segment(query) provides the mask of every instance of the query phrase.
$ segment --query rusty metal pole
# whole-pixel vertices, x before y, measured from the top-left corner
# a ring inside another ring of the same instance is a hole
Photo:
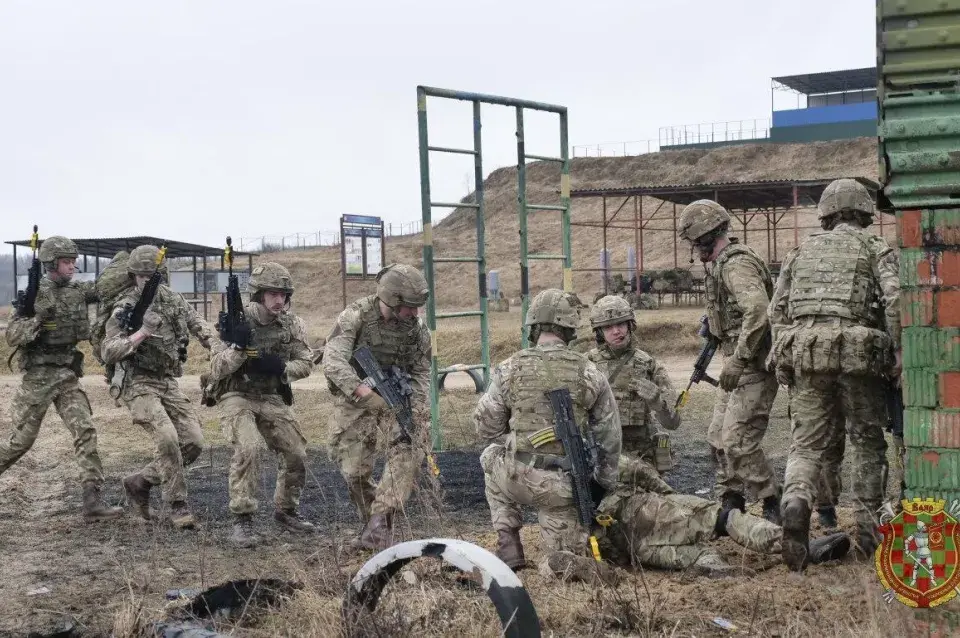
[[[601,275],[603,279],[603,287],[604,295],[608,295],[608,273],[612,260],[608,260],[607,245],[607,201],[605,195],[602,199],[602,235],[603,251],[602,256],[604,267],[604,271]]]
[[[641,270],[639,254],[641,254],[640,241],[640,233],[639,218],[638,203],[637,201],[639,196],[634,195],[634,231],[635,251],[639,257],[635,261],[635,293],[639,292]]]
[[[676,206],[675,202],[672,204],[673,208],[673,243],[674,265],[674,269],[678,268],[678,248],[677,225]]]
[[[642,273],[644,267],[643,262],[643,220],[642,199],[642,195],[639,198],[639,213],[640,229],[639,240],[638,263],[638,267],[641,273]]]
[[[798,199],[798,190],[795,183],[792,188],[793,211],[794,225],[794,247],[799,246],[799,222]]]

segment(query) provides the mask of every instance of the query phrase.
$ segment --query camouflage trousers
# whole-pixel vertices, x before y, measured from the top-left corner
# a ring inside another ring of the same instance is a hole
[[[811,508],[815,505],[824,453],[837,438],[835,424],[844,424],[853,449],[853,488],[858,526],[873,529],[876,510],[880,507],[884,495],[887,477],[886,444],[883,431],[886,420],[883,384],[876,378],[841,374],[799,374],[791,391],[792,439],[787,464],[783,501],[799,498]]]
[[[143,428],[154,440],[156,447],[155,459],[139,472],[149,484],[162,486],[162,498],[165,503],[186,502],[187,490],[184,468],[194,462],[203,450],[204,440],[199,419],[189,400],[181,391],[177,379],[172,376],[157,377],[134,373],[125,380],[121,398],[132,414],[133,423]]]
[[[588,532],[580,525],[574,501],[570,480],[566,474],[559,470],[540,470],[515,460],[502,445],[492,444],[481,453],[480,462],[484,471],[485,495],[490,509],[493,528],[498,531],[520,530],[523,521],[521,506],[531,506],[537,509],[542,538],[547,549],[583,554],[587,546]]]
[[[348,487],[348,492],[362,520],[366,521],[372,515],[382,515],[402,510],[411,493],[428,449],[427,428],[421,410],[415,410],[416,431],[411,432],[412,443],[392,443],[401,431],[393,413],[385,410],[373,412],[358,407],[341,395],[335,402],[336,409],[329,422],[328,449],[331,458],[339,467]],[[386,444],[386,461],[380,481],[376,485],[372,478],[374,465],[378,455],[378,437]]]
[[[846,444],[846,429],[842,419],[830,424],[830,432],[828,444],[823,453],[821,461],[821,468],[818,483],[818,494],[816,504],[818,508],[838,505],[840,496],[842,492],[842,465]]]
[[[635,490],[625,490],[608,496],[600,506],[599,512],[611,515],[615,522],[603,532],[604,547],[612,560],[619,563],[665,569],[685,569],[693,564],[703,555],[716,553],[713,549],[703,544],[716,537],[716,523],[722,508],[718,503],[691,495],[661,495]],[[726,520],[726,531],[735,543],[759,553],[780,553],[782,532],[780,527],[760,518],[733,509]]]
[[[275,508],[292,512],[298,509],[305,481],[306,440],[301,431],[292,409],[284,403],[279,395],[264,395],[256,398],[236,393],[228,393],[221,398],[218,405],[221,427],[230,438],[234,451],[229,474],[230,511],[234,514],[251,514],[256,512],[259,504],[257,497],[260,478],[260,464],[259,445],[261,437],[269,450],[278,456],[278,467],[274,498]]]
[[[748,492],[759,499],[776,495],[779,488],[772,467],[760,445],[768,427],[770,414],[777,393],[778,385],[774,374],[758,369],[752,364],[744,371],[739,387],[728,393],[718,387],[713,417],[708,432],[708,442],[712,448],[717,466],[717,495],[731,491],[749,496]]]
[[[0,474],[6,471],[30,449],[38,436],[43,418],[52,403],[73,438],[74,454],[81,471],[81,481],[103,484],[103,470],[97,447],[97,436],[88,399],[74,371],[66,367],[41,365],[30,367],[24,375],[20,386],[10,406],[10,418],[14,428],[5,441],[0,441]]]

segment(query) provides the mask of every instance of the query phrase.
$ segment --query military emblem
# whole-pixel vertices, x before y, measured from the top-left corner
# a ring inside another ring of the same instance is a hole
[[[957,503],[947,512],[944,500],[914,498],[901,501],[903,510],[896,515],[888,503],[884,508],[879,529],[884,538],[875,555],[875,565],[879,578],[885,589],[884,597],[889,603],[895,598],[907,606],[918,608],[936,607],[953,599],[960,591],[960,527],[957,520]]]

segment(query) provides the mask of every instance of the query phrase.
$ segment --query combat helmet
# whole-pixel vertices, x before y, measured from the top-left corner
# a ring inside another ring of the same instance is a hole
[[[875,208],[873,199],[866,187],[856,180],[848,178],[843,178],[832,181],[824,190],[818,204],[818,218],[823,219],[846,210],[861,212],[871,216],[875,214]]]
[[[56,261],[61,258],[78,258],[78,250],[76,244],[69,238],[62,236],[50,236],[41,243],[38,252],[38,257],[41,263],[49,270],[54,270]]]
[[[592,327],[596,329],[625,322],[635,322],[635,315],[633,310],[629,303],[622,297],[615,295],[607,295],[598,300],[592,307],[590,315],[590,322]]]
[[[420,307],[427,303],[429,289],[426,281],[420,270],[405,264],[390,264],[381,270],[377,275],[376,280],[378,284],[376,295],[378,299],[391,308],[399,306]]]
[[[282,292],[290,295],[295,291],[289,271],[283,266],[275,262],[265,262],[254,267],[248,280],[247,287],[251,295],[265,291],[273,291]]]
[[[540,324],[551,324],[576,330],[579,323],[579,313],[571,296],[559,289],[548,289],[537,294],[531,302],[525,320],[524,326],[534,326]]]
[[[133,275],[152,276],[157,270],[163,259],[160,248],[156,246],[147,244],[139,246],[131,251],[127,263],[127,272]]]
[[[731,217],[728,211],[718,203],[712,200],[702,199],[691,203],[684,208],[678,221],[680,238],[692,242],[717,229],[730,221]]]

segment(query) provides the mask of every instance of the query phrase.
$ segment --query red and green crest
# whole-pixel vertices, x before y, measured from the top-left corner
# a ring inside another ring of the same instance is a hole
[[[879,578],[886,590],[885,597],[889,602],[894,597],[910,607],[927,608],[943,604],[956,596],[960,589],[960,529],[956,518],[945,510],[945,500],[916,499],[902,501],[903,511],[892,517],[881,518],[880,532],[883,536],[883,543],[876,549],[875,564]]]

